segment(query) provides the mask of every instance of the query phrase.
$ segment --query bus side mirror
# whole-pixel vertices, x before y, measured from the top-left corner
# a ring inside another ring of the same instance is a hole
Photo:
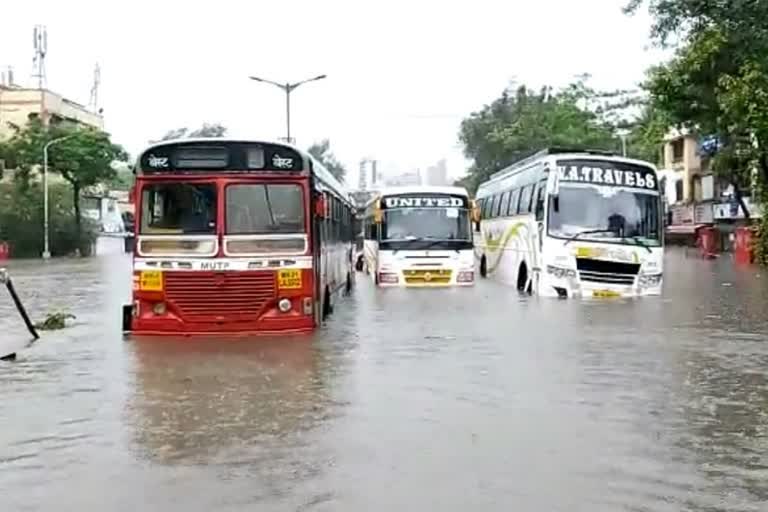
[[[559,204],[559,195],[553,195],[552,198],[553,209],[555,212],[559,212],[560,211]]]
[[[321,194],[316,197],[314,207],[315,211],[315,215],[321,218],[327,218],[327,202],[324,195],[325,194]]]

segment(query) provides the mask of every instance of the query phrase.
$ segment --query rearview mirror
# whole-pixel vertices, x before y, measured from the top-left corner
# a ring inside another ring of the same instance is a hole
[[[315,215],[321,218],[327,217],[327,202],[325,198],[324,194],[319,194],[321,195],[316,196],[314,208],[315,210]]]

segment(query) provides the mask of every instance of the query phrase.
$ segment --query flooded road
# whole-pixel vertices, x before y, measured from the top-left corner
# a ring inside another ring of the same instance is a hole
[[[124,341],[120,333],[120,305],[130,294],[129,258],[10,263],[10,271],[35,320],[58,308],[78,316],[71,329],[46,333],[13,364],[0,363],[0,492],[2,511],[316,511],[398,510],[639,511],[765,511],[768,492],[768,272],[734,268],[730,260],[702,261],[673,250],[667,254],[665,298],[632,301],[586,302],[524,298],[505,287],[484,280],[471,290],[377,290],[360,274],[354,295],[338,305],[329,325],[313,335],[292,338],[227,341]],[[0,332],[24,333],[3,294],[0,298]]]

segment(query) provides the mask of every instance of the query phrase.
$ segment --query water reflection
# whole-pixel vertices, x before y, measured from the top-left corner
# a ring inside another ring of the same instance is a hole
[[[218,340],[214,341],[176,340],[142,340],[132,342],[135,359],[135,391],[127,406],[140,456],[162,463],[204,463],[219,460],[228,454],[255,451],[278,441],[284,444],[298,443],[300,435],[321,423],[329,413],[327,387],[318,364],[318,354],[310,337],[272,340]]]

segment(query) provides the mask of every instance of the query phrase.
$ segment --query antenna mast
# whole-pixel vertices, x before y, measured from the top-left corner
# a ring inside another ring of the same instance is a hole
[[[98,100],[98,95],[100,83],[100,67],[97,62],[94,69],[93,82],[90,94],[89,106],[94,112],[98,112],[99,107]]]
[[[43,89],[46,83],[45,59],[47,52],[47,30],[45,26],[41,25],[35,25],[33,33],[33,45],[35,53],[33,61],[33,78],[36,78],[38,82],[38,89]]]

